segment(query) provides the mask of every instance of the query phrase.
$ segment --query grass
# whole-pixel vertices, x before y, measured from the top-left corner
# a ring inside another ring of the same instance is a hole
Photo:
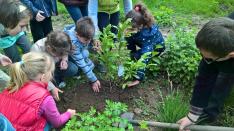
[[[232,0],[142,0],[151,10],[152,11],[156,10],[161,6],[165,6],[171,8],[176,12],[179,14],[189,14],[194,15],[192,14],[207,16],[207,17],[214,16],[225,16],[229,13],[234,10],[234,1]],[[135,3],[140,0],[134,0],[134,4]]]

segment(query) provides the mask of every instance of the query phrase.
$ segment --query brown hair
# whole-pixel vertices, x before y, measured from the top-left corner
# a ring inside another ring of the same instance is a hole
[[[25,54],[22,56],[22,61],[18,62],[15,63],[10,66],[9,71],[10,78],[11,78],[9,87],[7,89],[11,91],[9,92],[13,92],[18,90],[22,87],[24,83],[30,80],[35,80],[38,75],[41,74],[52,73],[54,70],[54,64],[53,59],[46,54],[44,53],[34,52],[30,52]]]
[[[220,57],[224,57],[228,55],[230,53],[234,51],[234,20],[233,20],[229,18],[221,17],[222,18],[218,18],[211,20],[203,26],[203,27],[198,33],[195,40],[197,48],[202,49],[211,53],[216,56]]]
[[[65,33],[61,31],[54,31],[50,33],[49,33],[47,37],[47,40],[45,41],[45,45],[47,49],[48,47],[52,49],[52,52],[59,56],[64,56],[70,54],[74,50],[74,46],[72,44],[69,36]]]
[[[93,39],[95,31],[95,28],[93,23],[90,17],[83,17],[79,19],[76,24],[76,29],[75,29],[78,35],[85,38],[89,39]]]
[[[150,28],[155,22],[154,18],[147,8],[143,3],[139,3],[135,5],[133,9],[132,11],[131,9],[131,11],[127,13],[126,17],[128,20],[128,18],[132,19],[132,26],[135,28],[140,28],[141,26]]]
[[[12,29],[16,27],[20,21],[21,20],[28,17],[31,19],[32,18],[32,14],[28,8],[25,5],[18,1],[10,0],[3,0],[1,1],[0,2],[0,23],[6,28],[8,28]]]

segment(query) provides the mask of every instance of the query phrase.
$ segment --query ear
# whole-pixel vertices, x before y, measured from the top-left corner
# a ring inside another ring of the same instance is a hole
[[[230,58],[234,58],[234,51],[233,51],[229,53],[228,56]]]

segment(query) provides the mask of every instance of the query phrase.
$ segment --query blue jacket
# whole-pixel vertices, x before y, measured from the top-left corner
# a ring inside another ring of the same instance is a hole
[[[57,9],[57,5],[56,0],[19,0],[23,3],[32,11],[34,18],[40,9],[42,11],[44,12],[43,16],[48,17],[52,16],[53,15],[57,15],[58,13]]]
[[[76,25],[65,26],[64,32],[69,35],[70,38],[73,45],[75,45],[75,50],[73,54],[71,56],[75,61],[78,66],[79,67],[81,68],[84,74],[88,77],[89,81],[94,82],[98,79],[97,78],[93,72],[94,66],[93,62],[89,59],[89,52],[88,50],[89,44],[87,45],[82,44],[79,40],[76,35],[75,26]]]
[[[140,59],[142,55],[148,52],[150,52],[157,51],[160,55],[165,49],[164,39],[159,29],[159,27],[155,24],[150,28],[144,28],[142,29],[138,32],[127,38],[126,39],[128,43],[128,49],[132,51],[131,52],[134,58],[136,59]],[[145,73],[145,69],[142,69],[137,71],[138,80],[142,80],[144,77]],[[147,65],[152,57],[152,55],[149,55],[143,62]],[[161,45],[161,47],[157,49],[157,45]],[[140,47],[139,51],[138,49],[137,51],[136,46]]]

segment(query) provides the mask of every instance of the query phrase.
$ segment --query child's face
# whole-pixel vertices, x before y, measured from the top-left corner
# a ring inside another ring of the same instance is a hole
[[[229,55],[228,55],[224,57],[219,57],[208,51],[201,49],[200,48],[200,52],[204,60],[209,64],[210,64],[216,61],[224,61],[229,59],[230,58]]]
[[[91,41],[91,39],[89,39],[82,37],[78,35],[77,36],[81,43],[85,44],[85,45],[90,43]]]
[[[20,21],[16,27],[12,29],[7,28],[7,30],[8,34],[13,36],[18,34],[18,33],[22,31],[23,28],[27,25],[28,25],[30,18],[30,17],[26,18],[25,18],[21,20]]]

